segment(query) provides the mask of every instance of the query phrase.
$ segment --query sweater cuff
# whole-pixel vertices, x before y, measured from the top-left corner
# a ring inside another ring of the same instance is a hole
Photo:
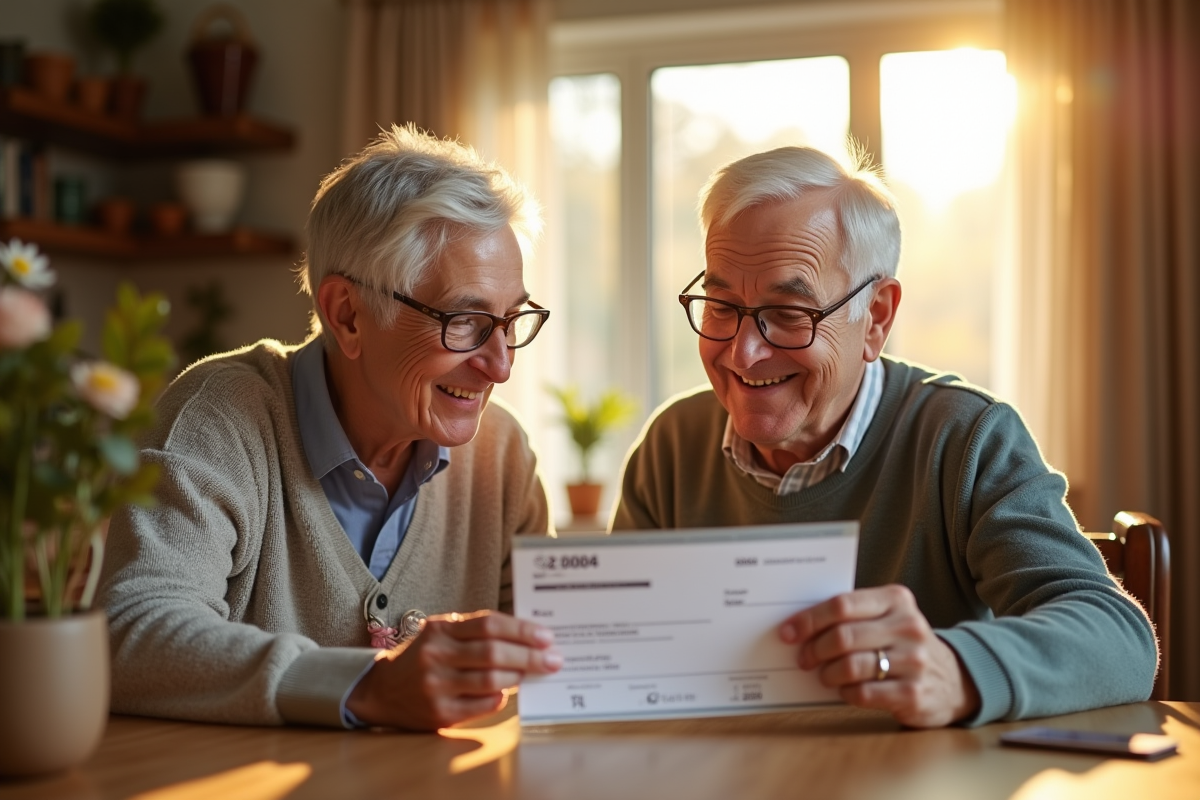
[[[292,663],[282,677],[276,696],[276,708],[287,723],[343,728],[348,726],[343,713],[345,701],[360,679],[374,664],[378,651],[370,648],[318,648],[304,653]]]
[[[970,678],[974,683],[980,697],[980,706],[975,714],[962,720],[958,724],[973,727],[1001,719],[1010,714],[1014,699],[1011,685],[1001,664],[984,644],[967,630],[960,628],[935,631],[936,635],[955,651]]]

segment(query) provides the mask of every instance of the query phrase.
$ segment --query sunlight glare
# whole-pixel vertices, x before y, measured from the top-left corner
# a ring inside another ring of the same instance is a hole
[[[762,144],[782,130],[800,127],[808,144],[833,154],[843,153],[849,117],[849,63],[840,55],[790,60],[661,68],[654,71],[651,79],[652,93],[656,102],[677,103],[693,115],[692,128],[685,130],[683,143],[692,153],[703,153],[713,147],[722,126],[729,126],[736,138],[752,148]]]
[[[947,51],[886,54],[881,60],[881,103],[884,161],[889,182],[900,181],[914,188],[932,208],[945,208],[956,195],[994,183],[1003,169],[1007,136],[1015,114],[1017,89],[1013,77],[1007,73],[1004,52],[964,48]]]

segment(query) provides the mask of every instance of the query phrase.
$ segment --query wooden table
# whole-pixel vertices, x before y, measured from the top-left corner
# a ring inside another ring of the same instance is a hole
[[[1077,798],[1200,798],[1200,703],[1148,702],[1048,719],[1037,724],[1117,732],[1164,732],[1180,740],[1180,754],[1155,763],[999,746],[999,733],[1029,723],[988,725],[977,729],[901,730],[888,716],[844,707],[828,707],[792,713],[677,721],[591,724],[521,729],[511,710],[471,727],[446,730],[437,735],[219,726],[113,716],[99,750],[86,765],[64,776],[38,781],[0,783],[0,798],[184,800],[212,797],[239,800],[322,798],[597,798],[714,798],[744,800],[769,797],[918,799],[1007,798],[1026,800]]]

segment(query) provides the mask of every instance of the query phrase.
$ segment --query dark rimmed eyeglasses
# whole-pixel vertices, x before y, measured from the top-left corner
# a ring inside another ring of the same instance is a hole
[[[706,274],[703,270],[684,289],[678,298],[686,313],[691,326],[701,337],[714,341],[729,341],[735,338],[745,317],[753,317],[760,334],[768,344],[781,349],[805,349],[814,342],[817,324],[847,303],[865,288],[878,280],[879,276],[872,277],[835,303],[823,309],[818,309],[789,305],[769,305],[749,307],[700,295],[692,295],[687,293]]]
[[[441,343],[447,349],[454,352],[470,352],[484,345],[497,327],[504,330],[506,347],[511,350],[523,347],[532,342],[550,315],[550,311],[531,301],[526,302],[531,307],[506,316],[498,316],[482,311],[441,311],[395,291],[378,290],[441,324]],[[342,276],[361,287],[365,285],[349,276]]]

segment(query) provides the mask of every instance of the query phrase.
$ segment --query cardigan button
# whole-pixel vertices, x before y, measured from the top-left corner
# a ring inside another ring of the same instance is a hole
[[[426,618],[426,614],[418,609],[412,609],[404,613],[401,618],[399,625],[400,642],[410,641],[420,634],[423,629]]]
[[[378,594],[375,601],[376,606],[380,609],[386,609],[388,602],[388,597],[384,594]]]

